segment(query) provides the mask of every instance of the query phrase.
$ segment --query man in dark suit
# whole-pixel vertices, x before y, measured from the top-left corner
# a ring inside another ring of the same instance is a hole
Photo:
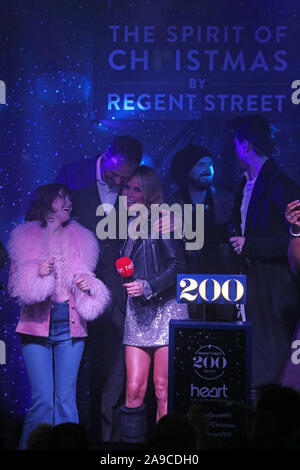
[[[235,136],[235,147],[240,166],[245,170],[244,177],[236,197],[233,212],[232,223],[240,233],[229,240],[240,259],[243,271],[247,276],[247,302],[244,313],[246,320],[252,322],[253,349],[252,356],[252,374],[254,401],[256,401],[267,387],[280,381],[281,372],[288,353],[291,340],[299,315],[299,303],[297,287],[290,272],[287,255],[290,238],[289,225],[285,218],[286,205],[299,197],[299,188],[293,180],[279,170],[271,157],[273,150],[270,125],[262,115],[251,115],[237,119],[234,124]]]
[[[116,271],[115,262],[120,256],[120,247],[124,240],[117,239],[109,239],[99,240],[100,250],[100,259],[95,274],[105,283],[112,293],[112,300],[110,306],[101,318],[89,324],[87,347],[87,356],[89,368],[90,394],[90,404],[89,423],[93,440],[97,443],[100,433],[102,442],[121,442],[120,407],[124,402],[125,379],[125,366],[123,342],[123,328],[126,310],[125,295],[120,276]],[[118,197],[123,186],[129,179],[141,161],[143,150],[140,142],[129,136],[119,136],[114,139],[109,147],[100,157],[72,163],[63,167],[57,181],[68,185],[73,191],[73,214],[79,222],[95,233],[99,219],[96,215],[97,208],[101,203],[107,215],[112,207],[118,209]]]

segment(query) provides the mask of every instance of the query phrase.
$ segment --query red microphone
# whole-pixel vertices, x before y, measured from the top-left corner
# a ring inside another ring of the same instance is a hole
[[[117,259],[115,264],[118,272],[121,276],[123,278],[123,282],[131,282],[133,281],[132,276],[134,273],[134,265],[132,260],[128,257],[124,257]]]

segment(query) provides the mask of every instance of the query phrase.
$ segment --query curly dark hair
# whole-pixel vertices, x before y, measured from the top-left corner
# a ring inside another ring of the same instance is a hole
[[[72,201],[71,191],[67,186],[60,183],[51,183],[37,187],[32,196],[29,205],[28,209],[25,216],[25,221],[41,221],[41,227],[47,227],[47,215],[52,212],[52,204],[58,195],[61,189],[64,196],[68,196]],[[67,225],[70,222],[68,221],[63,224],[63,226]]]

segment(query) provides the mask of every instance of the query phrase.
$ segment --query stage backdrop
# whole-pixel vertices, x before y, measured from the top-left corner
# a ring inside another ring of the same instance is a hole
[[[169,175],[170,160],[178,149],[189,143],[201,144],[211,149],[215,162],[215,185],[233,191],[239,183],[239,175],[233,150],[230,124],[233,117],[249,113],[262,112],[271,120],[277,144],[275,158],[279,166],[294,179],[300,181],[299,159],[300,147],[299,118],[300,114],[299,35],[300,6],[293,0],[254,0],[250,3],[240,0],[217,1],[213,0],[144,0],[84,0],[11,0],[0,4],[0,124],[1,130],[0,163],[0,236],[5,245],[13,227],[22,221],[30,194],[36,186],[53,181],[61,165],[76,160],[90,158],[100,153],[116,134],[132,134],[144,143],[144,162],[156,168],[168,195],[176,188]],[[6,293],[7,267],[1,273],[0,338],[1,342],[0,381],[1,390],[0,401],[1,436],[7,446],[15,447],[23,417],[30,400],[30,391],[21,355],[18,337],[14,333],[19,310]],[[89,390],[82,385],[79,403],[82,421],[89,425]]]

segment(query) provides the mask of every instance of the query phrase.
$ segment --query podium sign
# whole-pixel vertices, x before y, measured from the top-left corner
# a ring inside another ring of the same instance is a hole
[[[208,303],[229,304],[246,304],[246,275],[195,274],[179,274],[177,277],[177,299],[178,303],[200,303],[204,302]]]
[[[222,441],[227,446],[245,433],[245,420],[244,405],[250,404],[250,358],[251,324],[244,322],[229,323],[223,322],[206,322],[190,320],[170,320],[169,362],[169,383],[168,400],[169,412],[187,413],[191,406],[196,403],[200,404],[207,422],[209,436],[214,439]],[[237,406],[231,407],[233,401]]]

